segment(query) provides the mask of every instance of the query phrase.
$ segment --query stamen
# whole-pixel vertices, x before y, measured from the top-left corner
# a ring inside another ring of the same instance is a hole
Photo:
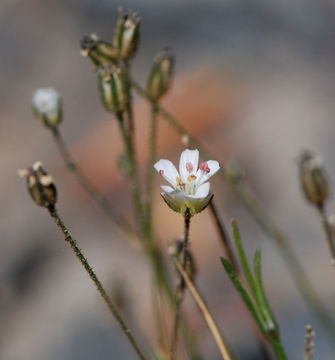
[[[164,172],[164,170],[159,170],[159,175],[163,176]]]
[[[208,162],[201,162],[199,165],[199,169],[207,173],[211,172],[210,171],[210,169],[207,163]]]
[[[192,182],[190,181],[195,180],[198,178],[196,176],[192,174],[193,175],[189,175],[187,179],[188,182]]]
[[[191,162],[187,162],[186,164],[186,168],[188,172],[191,172],[193,170],[193,166]]]

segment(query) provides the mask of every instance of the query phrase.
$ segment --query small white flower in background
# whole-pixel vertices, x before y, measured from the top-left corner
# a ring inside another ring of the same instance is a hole
[[[35,116],[45,124],[46,126],[53,127],[57,126],[60,122],[62,118],[62,112],[61,95],[53,88],[49,87],[47,88],[40,88],[34,92],[32,100],[32,104]]]
[[[209,160],[205,162],[199,162],[199,151],[186,149],[181,154],[179,166],[179,173],[170,160],[162,159],[155,163],[154,168],[171,186],[162,185],[163,192],[161,194],[166,203],[174,210],[184,214],[187,208],[189,209],[191,216],[201,211],[209,204],[213,195],[210,194],[210,187],[209,178],[217,172],[220,168],[219,163],[214,160]]]

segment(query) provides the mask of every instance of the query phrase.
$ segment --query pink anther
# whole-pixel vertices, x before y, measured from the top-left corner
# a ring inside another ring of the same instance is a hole
[[[191,172],[193,170],[193,166],[191,162],[187,162],[186,164],[186,168],[188,172]]]
[[[163,176],[164,172],[164,170],[159,170],[159,175]]]
[[[207,173],[211,172],[210,171],[210,169],[207,163],[208,162],[201,162],[199,165],[199,169]]]

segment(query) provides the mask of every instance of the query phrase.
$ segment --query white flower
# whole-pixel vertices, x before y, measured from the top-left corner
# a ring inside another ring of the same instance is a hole
[[[46,88],[41,88],[35,91],[32,98],[32,102],[33,108],[37,117],[43,121],[47,126],[56,126],[61,120],[61,111],[62,113],[61,104],[61,95],[53,88],[50,87]]]
[[[210,184],[207,180],[220,169],[219,163],[214,160],[199,163],[199,151],[186,149],[181,154],[179,166],[179,173],[170,160],[162,159],[155,163],[154,168],[171,186],[162,185],[161,188],[165,191],[161,194],[170,207],[173,207],[174,211],[184,212],[188,207],[192,214],[196,213],[204,209],[208,204],[211,199],[211,195],[209,198]]]

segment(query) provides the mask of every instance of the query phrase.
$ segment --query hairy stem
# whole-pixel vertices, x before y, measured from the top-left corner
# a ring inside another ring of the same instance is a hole
[[[118,323],[121,329],[124,334],[128,339],[138,356],[142,360],[148,359],[145,357],[140,349],[138,344],[131,332],[115,306],[106,292],[102,284],[95,273],[85,257],[82,252],[77,245],[76,241],[71,234],[61,219],[57,212],[55,208],[50,208],[49,212],[51,216],[63,234],[65,241],[69,243],[72,249],[86,271],[94,283],[98,291],[104,300],[107,306],[111,312]]]
[[[180,282],[177,288],[175,296],[175,301],[176,305],[175,310],[175,314],[173,330],[171,343],[170,352],[171,360],[175,359],[177,343],[179,323],[180,323],[180,309],[182,301],[184,296],[185,284],[183,277],[181,277]],[[187,263],[187,249],[189,240],[190,218],[191,218],[189,209],[187,207],[184,216],[184,238],[183,245],[181,253],[182,259],[182,267],[185,271]]]

